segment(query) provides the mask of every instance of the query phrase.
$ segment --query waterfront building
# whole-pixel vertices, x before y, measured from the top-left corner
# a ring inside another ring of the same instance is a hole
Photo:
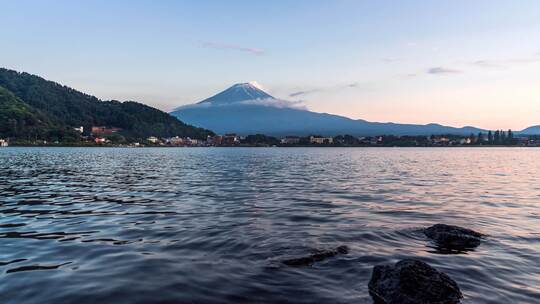
[[[151,136],[147,138],[147,141],[155,144],[159,142],[160,141],[157,137],[153,136]]]
[[[165,141],[170,145],[177,146],[185,145],[184,144],[184,139],[181,138],[177,136],[170,138]]]
[[[284,138],[282,138],[280,142],[283,144],[298,144],[300,141],[300,137],[294,136],[287,136]]]
[[[333,142],[333,138],[331,137],[322,137],[310,136],[310,143],[319,144],[332,144]]]

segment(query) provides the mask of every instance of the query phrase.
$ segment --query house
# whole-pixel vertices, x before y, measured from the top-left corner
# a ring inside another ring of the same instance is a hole
[[[240,143],[240,137],[239,137],[235,134],[228,134],[224,135],[207,136],[207,144],[209,145],[218,146],[223,145],[228,146],[235,145]],[[202,143],[199,141],[197,141],[197,143]]]
[[[462,145],[466,145],[471,144],[471,139],[469,138],[463,138],[459,140],[459,144]]]
[[[178,146],[184,145],[184,139],[181,138],[177,136],[167,139],[166,141],[169,145]]]
[[[294,136],[286,136],[286,137],[281,139],[281,144],[298,144],[300,141],[300,137]]]
[[[331,137],[322,137],[310,136],[310,143],[315,144],[332,144],[333,142],[333,138]]]
[[[95,143],[105,143],[109,141],[105,138],[99,137],[95,137],[97,138],[94,138]]]
[[[240,141],[239,137],[235,134],[225,134],[227,135],[223,136],[222,144],[229,145],[234,145],[240,143]]]
[[[377,145],[382,143],[383,142],[383,138],[382,136],[379,136],[375,137],[369,137],[365,139],[367,140],[369,139],[368,143],[371,145]]]
[[[91,133],[94,135],[107,134],[112,134],[122,130],[121,128],[110,127],[100,126],[92,126],[91,131]]]
[[[198,146],[200,143],[201,145],[201,141],[200,141],[196,139],[192,139],[188,137],[187,140],[190,145],[194,146]]]
[[[532,146],[536,147],[540,146],[540,140],[529,138],[527,145],[528,146]]]
[[[216,136],[207,136],[207,142],[208,144],[216,146],[221,145],[221,144],[223,140],[223,136],[219,135],[214,135]]]
[[[153,136],[151,136],[147,138],[147,141],[155,144],[159,142],[160,141],[157,137]]]
[[[8,145],[8,141],[3,139],[0,139],[0,147],[7,147]]]
[[[84,131],[84,127],[82,126],[73,128],[74,130],[80,133],[83,133]]]
[[[450,139],[446,137],[432,137],[432,143],[435,145],[449,145],[450,143]]]

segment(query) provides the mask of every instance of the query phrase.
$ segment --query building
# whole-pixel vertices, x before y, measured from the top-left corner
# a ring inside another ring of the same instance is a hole
[[[73,128],[74,130],[80,133],[83,133],[84,131],[84,130],[83,126],[79,126],[81,127],[77,127]]]
[[[173,137],[166,140],[167,144],[174,146],[180,146],[185,144],[183,139],[177,136],[175,137]]]
[[[7,147],[9,145],[7,140],[1,139],[0,140],[0,147]]]
[[[462,145],[468,145],[472,143],[470,142],[472,142],[470,138],[463,138],[459,140],[459,144]]]
[[[300,141],[300,137],[294,136],[288,136],[286,137],[281,139],[281,144],[298,144]]]
[[[208,136],[207,139],[207,144],[215,146],[219,146],[223,145],[226,146],[230,146],[240,144],[240,137],[239,137],[235,134],[225,134],[227,135],[222,135]]]
[[[333,138],[331,137],[322,137],[310,136],[310,143],[315,144],[332,144],[333,142]]]
[[[151,136],[147,138],[147,141],[155,144],[159,142],[160,141],[157,137],[153,136]]]
[[[207,142],[208,144],[216,146],[221,145],[221,144],[223,140],[223,136],[219,135],[214,135],[216,136],[207,136]]]
[[[240,143],[240,138],[235,134],[226,134],[223,138],[222,144],[229,145],[235,145]]]
[[[196,139],[192,139],[188,137],[187,140],[188,144],[193,146],[197,146],[203,143],[201,141]]]
[[[95,135],[108,134],[112,134],[122,130],[121,128],[110,127],[100,126],[92,126],[91,131],[92,134]]]
[[[446,137],[433,137],[431,138],[432,144],[437,145],[449,145],[450,143],[450,139]]]
[[[99,137],[95,137],[97,138],[94,138],[95,143],[105,143],[109,141],[105,138]]]

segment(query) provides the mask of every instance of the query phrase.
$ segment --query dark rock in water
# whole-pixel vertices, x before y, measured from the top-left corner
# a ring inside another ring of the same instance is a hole
[[[349,247],[343,245],[331,250],[326,250],[317,252],[308,256],[298,258],[290,259],[281,262],[286,265],[295,267],[308,266],[313,264],[313,263],[325,260],[325,259],[333,257],[339,254],[347,254],[349,251]]]
[[[372,276],[368,285],[370,294],[376,304],[426,304],[430,303],[449,304],[459,303],[463,296],[456,282],[445,274],[438,271],[424,262],[411,259],[405,259],[393,265],[378,265],[373,268]]]
[[[481,240],[483,236],[482,234],[472,230],[456,226],[441,224],[436,224],[424,230],[425,235],[429,238],[435,241],[438,247],[445,249],[463,251],[473,249],[480,245]]]

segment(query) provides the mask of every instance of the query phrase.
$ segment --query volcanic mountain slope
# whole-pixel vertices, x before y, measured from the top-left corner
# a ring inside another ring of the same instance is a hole
[[[295,107],[289,102],[275,98],[262,90],[256,83],[239,83],[213,96],[195,104],[179,107],[170,113],[189,124],[210,129],[219,134],[234,133],[243,135],[260,133],[274,136],[318,134],[325,135],[351,134],[357,136],[382,135],[382,134],[405,135],[458,134],[467,135],[486,131],[472,127],[457,128],[435,124],[421,125],[371,122],[363,120],[355,120],[342,116],[323,113],[318,113]]]
[[[525,129],[517,133],[524,135],[540,135],[540,125],[535,125],[537,126],[532,126]]]

